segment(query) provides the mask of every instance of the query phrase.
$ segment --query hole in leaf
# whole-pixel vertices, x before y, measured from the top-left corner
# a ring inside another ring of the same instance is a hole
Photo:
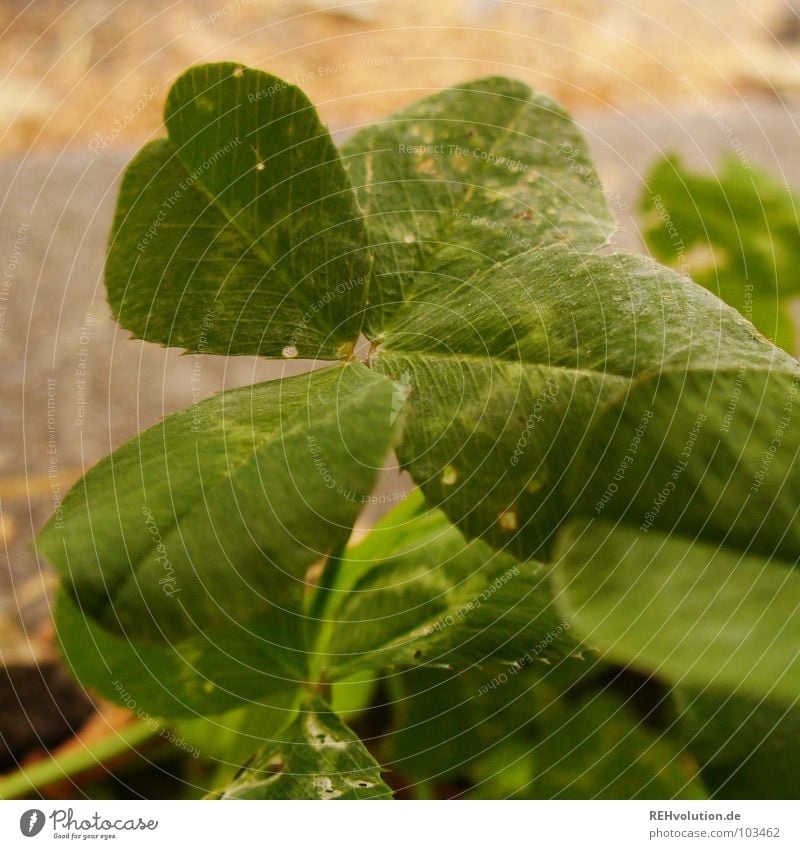
[[[285,346],[282,350],[282,356],[285,358],[293,358],[297,357],[298,353],[298,349],[294,346]]]
[[[321,776],[316,779],[315,783],[322,795],[322,798],[327,797],[335,797],[341,795],[341,790],[337,791],[331,778],[327,776]]]

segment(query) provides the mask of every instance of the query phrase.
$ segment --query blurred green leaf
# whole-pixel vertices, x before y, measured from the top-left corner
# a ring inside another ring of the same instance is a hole
[[[398,552],[385,533],[381,538],[387,550],[356,583],[347,589],[333,615],[326,658],[334,678],[360,670],[402,665],[467,666],[492,661],[525,665],[544,658],[560,658],[577,650],[569,632],[569,625],[556,613],[545,568],[533,562],[521,563],[479,541],[468,543],[441,511],[424,511],[397,528],[403,539],[416,541]]]
[[[658,259],[676,266],[738,310],[767,336],[792,354],[796,351],[796,331],[786,309],[786,299],[800,293],[800,281],[796,271],[800,250],[800,224],[798,198],[785,185],[734,156],[724,159],[716,176],[690,172],[676,156],[669,156],[656,163],[647,177],[640,208],[647,215],[644,236],[650,250]]]
[[[711,691],[684,691],[681,696],[684,707],[681,719],[686,728],[688,746],[702,764],[703,779],[713,797],[725,799],[797,799],[800,795],[800,713],[799,706],[779,707],[764,701],[751,699],[739,695],[721,696]]]
[[[291,652],[286,649],[293,635],[276,633],[272,622],[254,623],[248,628],[231,628],[212,637],[201,635],[170,645],[138,641],[111,633],[95,623],[62,591],[57,599],[55,621],[62,656],[71,672],[83,686],[147,718],[194,717],[213,717],[242,707],[277,704],[288,710],[299,687],[307,682],[303,651]]]
[[[597,668],[567,660],[556,666],[488,677],[489,673],[448,673],[437,670],[416,670],[405,675],[397,691],[398,723],[387,740],[387,766],[410,779],[409,787],[433,783],[441,793],[477,798],[654,798],[705,798],[705,792],[698,778],[696,763],[667,734],[644,724],[636,715],[634,707],[610,689],[589,686]],[[495,682],[495,686],[487,689],[486,680]]]
[[[577,631],[588,643],[601,648],[603,656],[648,671],[675,683],[794,703],[800,690],[800,658],[797,647],[800,636],[800,577],[792,562],[743,552],[675,534],[642,531],[608,521],[574,519],[560,536],[561,600]]]

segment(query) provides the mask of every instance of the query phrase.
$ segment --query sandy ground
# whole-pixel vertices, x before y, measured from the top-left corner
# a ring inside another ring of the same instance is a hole
[[[193,63],[226,59],[250,64],[303,85],[332,127],[342,128],[367,121],[431,90],[490,73],[520,77],[574,109],[633,108],[673,108],[699,92],[715,104],[759,92],[782,96],[800,88],[800,25],[790,0],[395,0],[127,0],[38,0],[29,3],[4,0],[0,3],[0,145],[5,153],[85,147],[93,141],[117,148],[159,130],[163,98],[173,78]]]

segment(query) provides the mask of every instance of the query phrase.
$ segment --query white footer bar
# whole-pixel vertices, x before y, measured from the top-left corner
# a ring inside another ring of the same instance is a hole
[[[410,846],[457,846],[462,849],[509,849],[545,846],[634,848],[652,847],[800,847],[800,805],[796,802],[626,802],[622,801],[466,802],[278,802],[72,801],[68,802],[18,801],[0,803],[0,847],[87,843],[119,846],[180,847],[185,845],[218,846],[228,849],[251,846],[292,846],[349,849],[378,846],[382,849],[406,849]]]

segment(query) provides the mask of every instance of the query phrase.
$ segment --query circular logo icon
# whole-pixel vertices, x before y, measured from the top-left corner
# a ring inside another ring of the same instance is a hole
[[[41,810],[35,809],[29,809],[23,813],[20,819],[20,829],[22,834],[28,837],[32,837],[38,835],[44,827],[45,821],[45,815]]]

